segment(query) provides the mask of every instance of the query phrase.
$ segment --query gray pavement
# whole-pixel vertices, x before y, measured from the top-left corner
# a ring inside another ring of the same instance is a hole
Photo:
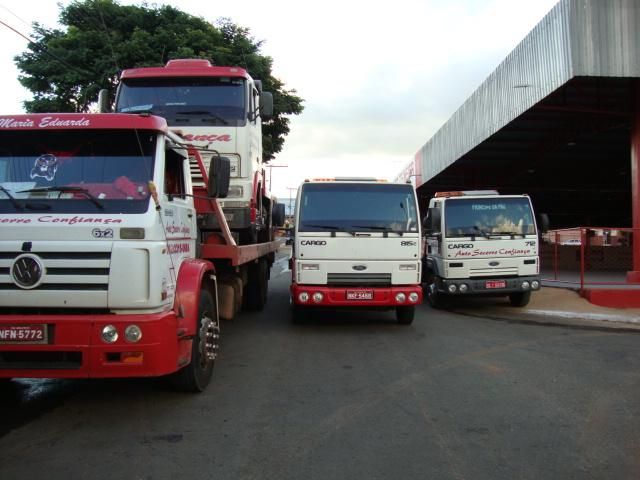
[[[487,318],[503,319],[513,321],[535,322],[542,324],[551,324],[600,328],[640,330],[640,309],[607,308],[592,304],[582,297],[575,290],[568,288],[544,287],[539,291],[533,293],[529,305],[523,308],[511,307],[505,298],[475,298],[461,299],[453,304],[452,310],[463,314]]]

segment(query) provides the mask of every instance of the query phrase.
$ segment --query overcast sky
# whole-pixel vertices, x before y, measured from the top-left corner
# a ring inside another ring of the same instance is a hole
[[[297,187],[304,178],[335,176],[372,176],[391,179],[408,163],[422,146],[558,1],[554,0],[396,0],[392,2],[329,0],[318,2],[249,0],[217,2],[197,0],[149,1],[151,5],[170,4],[183,11],[213,22],[220,17],[230,17],[235,23],[249,28],[256,39],[265,40],[262,52],[274,59],[274,75],[305,99],[305,112],[292,118],[291,129],[282,151],[271,164],[288,166],[272,169],[272,191],[280,197],[289,196],[288,188]],[[23,113],[22,103],[31,94],[19,85],[13,57],[26,49],[27,41],[0,24],[0,114]],[[59,8],[54,0],[0,1],[0,20],[28,36],[33,21],[51,27],[56,26]],[[142,4],[138,1],[120,1],[121,4]]]

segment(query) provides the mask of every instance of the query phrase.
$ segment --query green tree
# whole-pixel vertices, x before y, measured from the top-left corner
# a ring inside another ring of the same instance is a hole
[[[122,6],[114,0],[77,0],[60,9],[59,23],[66,29],[53,29],[34,23],[33,41],[29,43],[28,50],[14,58],[21,73],[19,80],[22,85],[33,93],[33,99],[23,102],[26,112],[86,112],[97,99],[99,90],[103,88],[115,91],[121,69],[163,65],[172,58],[207,58],[219,65],[234,65],[244,67],[254,78],[261,79],[265,90],[274,93],[274,117],[263,126],[264,161],[268,161],[281,150],[289,130],[289,115],[300,114],[303,109],[303,99],[296,95],[296,90],[285,90],[283,82],[271,75],[273,58],[260,54],[262,41],[255,41],[248,28],[237,26],[228,19],[219,19],[215,25],[170,6]]]

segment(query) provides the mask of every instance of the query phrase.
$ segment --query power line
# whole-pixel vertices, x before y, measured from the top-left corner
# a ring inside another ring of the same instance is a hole
[[[52,58],[71,69],[83,74],[84,75],[94,75],[94,73],[87,70],[82,69],[73,65],[69,63],[63,59],[52,53],[44,46],[41,52]],[[31,44],[37,43],[32,39],[6,23],[0,19],[0,25],[4,26],[26,40]],[[30,50],[34,51],[32,47],[27,46]]]

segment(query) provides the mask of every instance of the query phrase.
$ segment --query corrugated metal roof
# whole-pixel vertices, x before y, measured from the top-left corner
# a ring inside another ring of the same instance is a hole
[[[415,183],[421,185],[437,175],[475,147],[573,78],[581,76],[624,77],[640,77],[640,0],[561,0],[503,61],[442,127],[415,155],[415,169],[421,176]]]

